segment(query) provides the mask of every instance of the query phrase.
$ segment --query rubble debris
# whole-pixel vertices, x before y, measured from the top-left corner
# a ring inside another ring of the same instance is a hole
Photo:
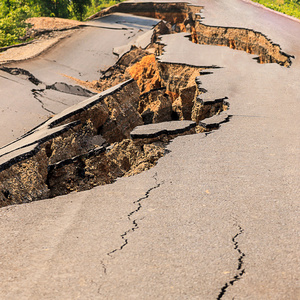
[[[172,121],[172,103],[171,99],[167,93],[165,88],[160,88],[155,90],[151,90],[148,92],[141,95],[140,96],[138,111],[141,114],[144,124],[148,124],[157,123],[165,121]]]

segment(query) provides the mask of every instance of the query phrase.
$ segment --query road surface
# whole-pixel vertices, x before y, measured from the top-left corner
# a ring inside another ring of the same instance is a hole
[[[178,137],[168,145],[169,152],[150,170],[133,177],[119,179],[114,184],[97,187],[88,191],[22,205],[0,208],[0,270],[1,274],[0,299],[232,299],[300,299],[299,271],[299,179],[300,145],[299,141],[300,101],[300,23],[238,0],[198,0],[193,2],[204,6],[205,24],[251,28],[263,33],[280,45],[285,52],[296,56],[291,67],[287,68],[274,64],[258,64],[253,55],[223,47],[197,45],[190,42],[181,34],[165,37],[165,51],[160,60],[204,66],[216,65],[222,68],[212,70],[213,74],[203,76],[202,83],[210,97],[229,97],[231,120],[212,133]]]
[[[152,29],[153,25],[157,24],[160,20],[131,16],[119,15],[109,18],[110,22],[89,21],[86,26],[62,41],[49,51],[47,51],[36,58],[27,61],[14,63],[4,66],[11,68],[19,68],[27,71],[40,81],[38,85],[29,81],[27,76],[13,75],[0,69],[0,92],[4,100],[0,104],[0,111],[2,115],[0,122],[1,128],[0,147],[18,138],[53,115],[60,112],[69,106],[76,104],[90,96],[83,93],[62,92],[50,89],[45,90],[46,85],[50,86],[56,83],[63,83],[69,86],[79,86],[75,80],[88,81],[98,80],[101,74],[100,70],[105,70],[117,61],[118,56],[113,53],[113,49],[131,42],[139,36]],[[37,89],[37,94],[31,91]]]

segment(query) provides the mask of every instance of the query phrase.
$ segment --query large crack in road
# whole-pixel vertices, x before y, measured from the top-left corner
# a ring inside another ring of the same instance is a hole
[[[126,12],[138,15],[147,16],[164,20],[169,24],[169,33],[180,32],[188,32],[191,41],[198,44],[224,46],[234,49],[244,51],[248,53],[258,55],[257,61],[260,63],[276,63],[282,66],[289,67],[292,63],[294,56],[283,52],[280,46],[269,39],[265,34],[248,28],[213,26],[202,23],[203,18],[201,12],[204,7],[190,4],[184,2],[180,3],[127,3],[125,2],[106,9],[89,18],[92,19],[101,17],[111,13],[120,12]]]
[[[92,188],[97,185],[111,183],[118,177],[137,174],[155,165],[158,159],[165,154],[164,146],[171,139],[178,135],[199,132],[209,130],[209,126],[204,123],[194,129],[189,127],[183,130],[168,133],[161,130],[159,136],[154,139],[147,135],[130,140],[131,131],[138,125],[156,123],[175,120],[192,120],[196,123],[228,109],[229,105],[226,98],[203,102],[201,98],[202,89],[199,75],[205,77],[208,73],[201,73],[201,68],[184,65],[159,63],[154,55],[138,48],[130,51],[111,70],[111,75],[104,78],[103,86],[111,88],[112,92],[104,91],[95,97],[95,101],[80,108],[74,107],[71,113],[63,113],[45,123],[9,146],[11,150],[3,147],[2,160],[9,154],[18,156],[7,161],[2,165],[8,174],[11,167],[18,169],[15,164],[27,157],[26,152],[19,154],[20,150],[33,145],[43,158],[33,164],[38,167],[34,181],[24,182],[11,182],[7,174],[2,173],[2,190],[10,193],[2,193],[3,203],[15,203],[25,198],[35,200],[62,195],[75,190],[79,191]],[[34,88],[33,93],[38,99],[45,90],[52,89],[63,92],[88,95],[89,91],[83,88],[74,87],[61,83],[57,83],[40,90]],[[50,129],[55,131],[58,125],[68,126],[73,124],[68,133],[53,135],[47,133]],[[21,162],[23,173],[26,168],[28,175],[35,159],[34,153],[27,168]],[[27,194],[27,190],[39,190],[37,198]],[[18,194],[20,183],[26,197]],[[143,72],[144,66],[148,66],[148,73]],[[44,136],[38,140],[34,140],[34,136],[40,136]],[[133,77],[126,82],[121,81]],[[102,146],[106,143],[111,147]],[[121,86],[116,88],[112,84]]]
[[[228,37],[242,41],[246,35],[247,45],[235,43],[234,48],[252,52],[260,55],[262,62],[275,62],[281,65],[290,66],[286,61],[291,57],[282,53],[279,46],[272,43],[263,35],[258,39],[252,30],[235,28],[227,29],[206,26],[200,23],[198,8],[179,4],[159,4],[159,14],[166,22],[159,22],[154,28],[150,43],[145,49],[134,47],[119,58],[116,64],[102,72],[102,76],[98,81],[81,83],[88,87],[75,86],[61,82],[46,85],[29,71],[19,68],[2,67],[1,70],[15,76],[19,76],[39,87],[32,90],[33,96],[47,112],[54,113],[45,104],[44,99],[50,98],[45,95],[46,90],[50,90],[87,97],[94,95],[95,100],[87,100],[87,105],[79,105],[69,109],[33,130],[16,141],[3,148],[0,156],[2,160],[1,190],[6,192],[0,194],[3,205],[19,203],[24,199],[36,200],[91,188],[97,185],[111,183],[118,177],[136,174],[153,166],[164,153],[164,145],[175,135],[158,137],[155,141],[147,139],[130,140],[130,133],[136,126],[175,120],[193,120],[197,125],[195,130],[188,129],[184,134],[216,129],[231,117],[223,112],[229,109],[227,98],[209,99],[202,97],[208,91],[201,85],[201,76],[213,76],[213,71],[205,71],[205,69],[214,70],[216,66],[199,67],[178,63],[163,62],[157,59],[164,50],[164,44],[160,42],[159,36],[182,31],[190,31],[189,37],[193,42],[217,45],[228,45]],[[11,168],[18,173],[22,164],[22,171],[35,178],[27,182],[11,182],[10,177]],[[135,3],[133,13],[144,14],[145,3]],[[168,13],[170,7],[180,7],[175,18]],[[114,6],[114,9],[125,8],[127,4]],[[34,174],[26,165],[31,166],[36,165]],[[275,55],[276,59],[269,59],[269,51]],[[38,190],[36,196],[32,197],[32,190]],[[39,162],[35,161],[36,152],[40,157]],[[24,191],[25,197],[17,192],[21,189]],[[100,92],[97,96],[90,89]],[[95,165],[101,166],[101,174]],[[128,4],[128,9],[132,9],[132,4]],[[63,130],[58,129],[58,125],[63,126]],[[55,134],[48,133],[50,128]],[[112,146],[106,148],[105,143]],[[222,44],[219,35],[223,37]],[[221,116],[212,118],[215,114]],[[25,151],[30,146],[30,152]],[[111,11],[109,9],[101,14]],[[35,136],[40,136],[35,141]]]
[[[202,24],[195,7],[178,4],[159,4],[160,12],[155,4],[125,4],[113,7],[115,11],[122,7],[135,13],[164,19],[167,22],[160,22],[153,31],[150,44],[146,48],[134,46],[119,58],[116,64],[102,71],[101,78],[90,82],[68,77],[80,83],[81,87],[61,82],[46,85],[27,70],[16,68],[2,68],[1,70],[15,76],[20,76],[38,87],[30,90],[35,98],[47,112],[54,113],[45,107],[44,99],[48,90],[88,97],[93,96],[78,105],[69,108],[32,130],[16,141],[0,149],[0,199],[3,206],[12,204],[28,202],[89,189],[99,185],[113,183],[118,177],[135,175],[156,165],[158,159],[167,154],[166,146],[171,140],[180,135],[203,133],[208,134],[230,120],[232,116],[227,113],[230,99],[222,92],[221,98],[209,98],[204,95],[210,93],[211,89],[202,84],[202,78],[213,77],[215,71],[222,66],[209,65],[200,67],[183,63],[168,62],[158,59],[165,51],[165,43],[160,41],[160,36],[182,32],[187,32],[185,37],[195,44],[224,46],[260,56],[256,59],[261,63],[275,63],[281,66],[290,67],[292,56],[283,52],[280,46],[269,40],[267,36],[257,31],[240,28],[209,26]],[[121,245],[106,253],[110,259],[123,250],[129,244],[131,234],[140,228],[137,216],[153,190],[160,188],[164,182],[158,182],[156,172],[153,177],[155,184],[145,191],[144,196],[133,202],[135,208],[126,215],[130,225],[120,236]],[[238,255],[233,275],[219,290],[217,299],[223,299],[237,282],[241,280],[246,273],[245,262],[246,253],[240,245],[239,239],[244,233],[244,228],[236,222],[237,232],[231,239],[233,248]],[[184,10],[171,14],[166,10],[177,5]],[[105,258],[101,262],[104,275],[108,275],[108,265]],[[155,13],[145,10],[153,5]],[[113,12],[109,9],[102,14]]]

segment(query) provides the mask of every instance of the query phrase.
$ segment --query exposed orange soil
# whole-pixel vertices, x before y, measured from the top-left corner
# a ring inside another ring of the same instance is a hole
[[[151,54],[146,56],[142,58],[142,60],[131,67],[128,71],[132,77],[133,78],[135,79],[141,91],[141,93],[149,92],[150,90],[160,88],[162,85],[162,79],[160,76],[156,59],[155,60],[155,55]]]

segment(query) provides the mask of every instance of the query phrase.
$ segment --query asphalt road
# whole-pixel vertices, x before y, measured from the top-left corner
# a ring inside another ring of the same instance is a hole
[[[113,49],[131,42],[153,28],[158,20],[127,15],[119,14],[105,18],[106,22],[94,21],[89,21],[87,26],[62,41],[50,50],[33,59],[27,61],[14,63],[4,66],[10,68],[20,68],[29,72],[42,83],[37,85],[29,81],[27,77],[23,75],[16,76],[0,70],[0,89],[1,99],[0,104],[1,120],[0,147],[18,138],[53,115],[87,98],[87,96],[53,90],[44,90],[46,85],[53,85],[58,81],[75,87],[78,83],[71,78],[91,81],[99,79],[101,70],[105,70],[117,61],[118,56],[113,53]],[[32,89],[41,91],[36,94],[32,93]]]
[[[0,298],[5,299],[230,299],[300,299],[299,274],[299,176],[300,148],[299,127],[300,87],[299,83],[300,67],[300,23],[237,0],[193,1],[205,5],[205,23],[254,28],[279,43],[284,51],[296,56],[290,69],[274,64],[257,64],[253,55],[223,47],[204,46],[192,44],[181,34],[164,38],[167,45],[162,60],[205,66],[218,65],[222,69],[213,69],[213,74],[201,77],[203,87],[208,90],[207,97],[229,97],[231,119],[212,134],[177,137],[168,147],[169,153],[159,161],[157,166],[137,176],[119,179],[114,184],[98,187],[92,190],[28,204],[8,207],[0,209],[0,277]]]

